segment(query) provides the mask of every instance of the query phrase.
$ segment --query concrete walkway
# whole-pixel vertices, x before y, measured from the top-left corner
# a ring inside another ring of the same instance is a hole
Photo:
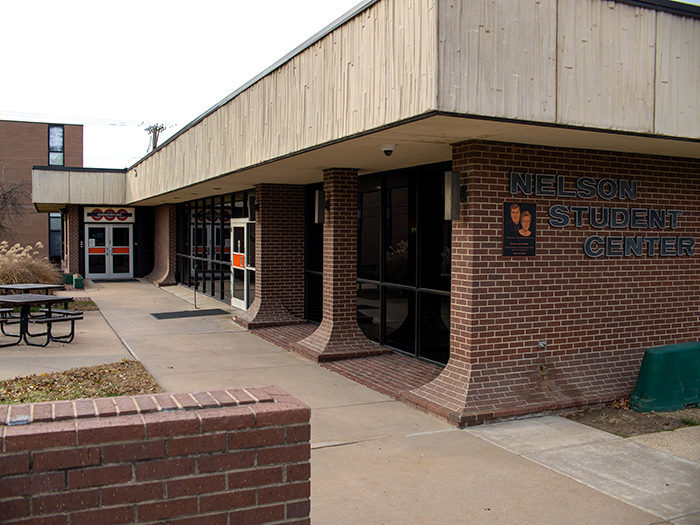
[[[155,320],[153,313],[193,311],[192,292],[179,286],[160,290],[145,282],[94,284],[87,281],[88,293],[101,309],[82,323],[75,342],[68,345],[50,345],[45,349],[0,349],[0,378],[118,360],[135,355],[168,392],[277,384],[312,408],[312,522],[316,524],[438,524],[442,523],[631,524],[675,523],[700,525],[700,463],[646,445],[635,439],[624,439],[554,416],[507,422],[459,430],[257,338],[231,322],[228,315]],[[235,309],[199,295],[198,309],[220,308],[232,313]]]

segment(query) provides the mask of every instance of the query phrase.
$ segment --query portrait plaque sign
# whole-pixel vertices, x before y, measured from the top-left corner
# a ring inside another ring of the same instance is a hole
[[[503,256],[524,257],[536,256],[536,204],[532,203],[510,202],[505,202],[503,206]]]

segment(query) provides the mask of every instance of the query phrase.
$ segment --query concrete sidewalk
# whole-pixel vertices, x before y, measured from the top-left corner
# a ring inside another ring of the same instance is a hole
[[[85,322],[71,345],[52,345],[24,357],[25,346],[0,350],[0,378],[117,360],[135,355],[168,392],[276,384],[312,408],[312,522],[317,524],[400,523],[483,523],[650,524],[655,523],[700,524],[700,463],[556,417],[533,418],[459,430],[257,338],[235,324],[225,315],[156,320],[153,313],[194,311],[191,291],[177,286],[161,290],[145,282],[87,284],[87,293],[101,308],[92,325]],[[234,313],[231,307],[199,295],[198,309],[218,308]],[[89,339],[92,351],[80,347]]]

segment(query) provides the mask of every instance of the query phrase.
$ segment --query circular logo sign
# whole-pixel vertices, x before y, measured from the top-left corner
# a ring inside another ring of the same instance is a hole
[[[87,213],[87,216],[91,218],[95,221],[105,220],[110,222],[116,219],[119,221],[127,221],[133,214],[124,209],[120,209],[116,211],[112,209],[102,210],[98,208],[94,208],[93,210]]]

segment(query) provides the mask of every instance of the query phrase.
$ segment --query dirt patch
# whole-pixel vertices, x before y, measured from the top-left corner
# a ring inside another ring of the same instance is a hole
[[[95,311],[99,310],[96,304],[92,301],[88,299],[76,299],[68,304],[68,308],[72,310],[89,311]]]
[[[31,375],[0,381],[0,404],[12,404],[90,398],[146,394],[162,392],[161,388],[139,361],[124,360],[119,362],[89,367],[74,368],[67,371]]]
[[[565,418],[623,437],[629,437],[700,425],[700,408],[692,408],[671,412],[637,412],[629,409],[630,397],[613,402],[601,409],[594,409],[564,415]]]

